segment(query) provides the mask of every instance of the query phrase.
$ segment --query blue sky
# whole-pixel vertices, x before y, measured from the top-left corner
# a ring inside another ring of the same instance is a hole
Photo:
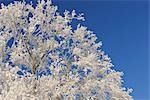
[[[123,80],[124,78],[124,86],[130,87],[134,89],[132,95],[135,100],[148,100],[148,5],[147,1],[128,1],[130,0],[124,1],[109,1],[93,0],[95,1],[89,0],[53,0],[54,4],[58,6],[60,12],[64,11],[66,9],[70,10],[74,9],[78,12],[83,12],[85,15],[86,21],[81,23],[87,26],[90,30],[95,31],[93,32],[97,34],[98,40],[103,42],[103,46],[102,48],[111,58],[114,65],[115,65],[114,68],[119,71],[123,71],[124,73]],[[0,2],[4,2],[7,3],[14,0],[0,0]]]
[[[102,48],[112,59],[112,61],[115,66],[114,68],[119,71],[123,71],[124,73],[123,80],[124,78],[124,86],[131,87],[134,89],[132,95],[135,100],[148,100],[148,3],[145,1],[102,1],[98,0],[93,1],[87,0],[89,1],[82,0],[74,1],[76,0],[71,1],[67,0],[63,1],[58,0],[54,0],[54,4],[58,5],[59,7],[59,11],[64,11],[62,10],[67,9],[69,10],[74,9],[78,12],[84,12],[86,20],[83,24],[87,26],[97,34],[99,40],[103,42],[103,46]]]

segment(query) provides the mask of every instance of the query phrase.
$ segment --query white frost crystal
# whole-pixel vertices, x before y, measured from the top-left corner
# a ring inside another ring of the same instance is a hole
[[[86,27],[79,24],[76,29],[72,29],[71,23],[73,19],[80,20],[84,20],[83,14],[76,15],[75,9],[70,12],[66,10],[62,15],[57,11],[57,7],[53,5],[50,0],[38,0],[38,3],[34,8],[32,4],[28,4],[24,2],[19,2],[17,1],[6,6],[2,4],[0,10],[0,100],[132,100],[132,96],[129,96],[133,89],[127,89],[121,86],[123,81],[121,77],[123,73],[118,72],[110,68],[113,66],[110,59],[100,48],[102,44],[101,42],[97,43],[96,40],[97,38],[93,32],[89,31]]]

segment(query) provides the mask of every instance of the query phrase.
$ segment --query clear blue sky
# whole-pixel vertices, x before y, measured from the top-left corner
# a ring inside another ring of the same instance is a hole
[[[113,64],[115,65],[115,69],[124,72],[124,86],[128,86],[133,88],[134,90],[132,94],[133,98],[136,100],[149,100],[148,97],[148,2],[144,1],[111,1],[104,1],[96,0],[92,1],[80,0],[74,1],[76,0],[65,0],[65,2],[61,0],[62,1],[54,0],[54,4],[58,5],[59,6],[59,10],[62,11],[65,9],[74,9],[78,12],[84,12],[86,20],[83,24],[87,26],[97,34],[99,41],[100,39],[103,43],[103,48],[102,48],[112,59]]]
[[[137,1],[129,0],[125,1],[119,0],[114,1],[88,0],[53,0],[54,4],[58,6],[59,6],[59,11],[63,12],[66,8],[67,9],[69,10],[74,9],[78,12],[84,12],[86,20],[86,21],[81,24],[88,26],[87,27],[91,30],[92,30],[97,34],[98,40],[103,42],[103,46],[102,48],[112,59],[112,61],[115,66],[114,68],[119,71],[123,71],[124,73],[123,80],[124,78],[124,86],[131,87],[134,89],[132,95],[135,100],[149,100],[148,97],[148,2],[145,0]],[[2,2],[8,3],[9,2],[14,0],[0,0]]]

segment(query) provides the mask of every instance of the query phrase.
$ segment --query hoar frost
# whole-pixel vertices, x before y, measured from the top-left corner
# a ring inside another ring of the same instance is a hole
[[[47,0],[39,0],[36,6],[33,6],[32,3],[28,4],[24,2],[19,2],[17,1],[6,6],[1,3],[0,14],[0,100],[132,100],[130,94],[132,91],[132,89],[127,89],[121,86],[123,81],[121,77],[123,73],[115,71],[111,67],[113,66],[109,57],[100,49],[102,44],[101,42],[97,43],[96,40],[97,38],[93,32],[88,30],[87,27],[83,26],[79,24],[76,29],[72,29],[71,23],[73,19],[78,20],[84,20],[83,14],[77,15],[74,9],[72,12],[65,10],[62,16],[57,10],[57,6],[52,5],[51,1]]]

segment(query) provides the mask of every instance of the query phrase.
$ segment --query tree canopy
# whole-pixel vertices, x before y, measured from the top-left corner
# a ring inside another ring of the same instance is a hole
[[[58,13],[57,6],[53,5],[50,0],[39,0],[35,7],[30,3],[14,1],[14,2],[6,6],[1,3],[0,14],[0,99],[3,100],[132,100],[132,96],[130,96],[132,89],[127,89],[121,86],[123,81],[121,77],[123,73],[113,70],[113,65],[110,58],[101,49],[102,43],[96,41],[97,39],[96,35],[86,27],[79,24],[73,30],[71,23],[74,20],[79,20],[84,21],[83,14],[76,14],[75,10],[71,11],[72,12],[66,10],[63,14]]]

